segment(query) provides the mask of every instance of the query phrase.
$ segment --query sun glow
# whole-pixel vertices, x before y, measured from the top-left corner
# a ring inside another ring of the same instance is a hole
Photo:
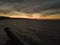
[[[47,16],[43,16],[42,14],[36,13],[31,14],[23,13],[15,13],[17,14],[13,13],[9,13],[5,14],[4,13],[0,13],[0,16],[5,16],[13,18],[23,18],[36,19],[60,19],[60,14],[58,14]]]

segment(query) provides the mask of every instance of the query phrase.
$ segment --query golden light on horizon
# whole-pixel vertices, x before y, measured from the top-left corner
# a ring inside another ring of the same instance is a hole
[[[38,13],[30,14],[25,13],[13,14],[8,14],[10,13],[6,14],[2,14],[1,12],[0,16],[5,16],[13,18],[22,18],[35,19],[60,19],[60,14],[58,14],[47,16],[43,16],[43,15]]]

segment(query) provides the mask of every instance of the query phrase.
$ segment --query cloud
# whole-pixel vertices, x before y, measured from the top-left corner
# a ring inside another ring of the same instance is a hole
[[[19,2],[23,2],[25,0],[0,0],[0,1],[7,2],[12,2],[10,3]]]
[[[37,0],[22,0],[24,1],[20,0],[1,0],[0,3],[0,13],[8,14],[6,13],[11,14],[19,14],[22,12],[27,14],[28,13],[32,14],[37,13],[41,15],[46,16],[57,14],[59,14],[60,12],[60,0],[41,0],[43,1]],[[18,13],[16,13],[17,11]],[[21,1],[22,1],[22,2],[21,3]],[[20,13],[19,13],[19,12],[20,12]]]

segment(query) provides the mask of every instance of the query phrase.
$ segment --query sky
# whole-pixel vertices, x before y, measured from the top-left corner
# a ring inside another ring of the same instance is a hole
[[[15,18],[19,17],[17,18],[30,18],[35,19],[33,18],[38,19],[60,19],[60,0],[0,0],[0,16],[6,16]]]

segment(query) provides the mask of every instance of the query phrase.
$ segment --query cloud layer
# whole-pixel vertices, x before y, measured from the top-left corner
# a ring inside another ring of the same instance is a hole
[[[10,15],[8,14],[13,15],[21,15],[21,12],[26,14],[27,15],[31,14],[32,16],[34,13],[38,13],[38,15],[47,16],[51,15],[60,14],[60,0],[41,0],[43,1],[39,0],[1,0],[0,3],[0,14],[3,14]]]

